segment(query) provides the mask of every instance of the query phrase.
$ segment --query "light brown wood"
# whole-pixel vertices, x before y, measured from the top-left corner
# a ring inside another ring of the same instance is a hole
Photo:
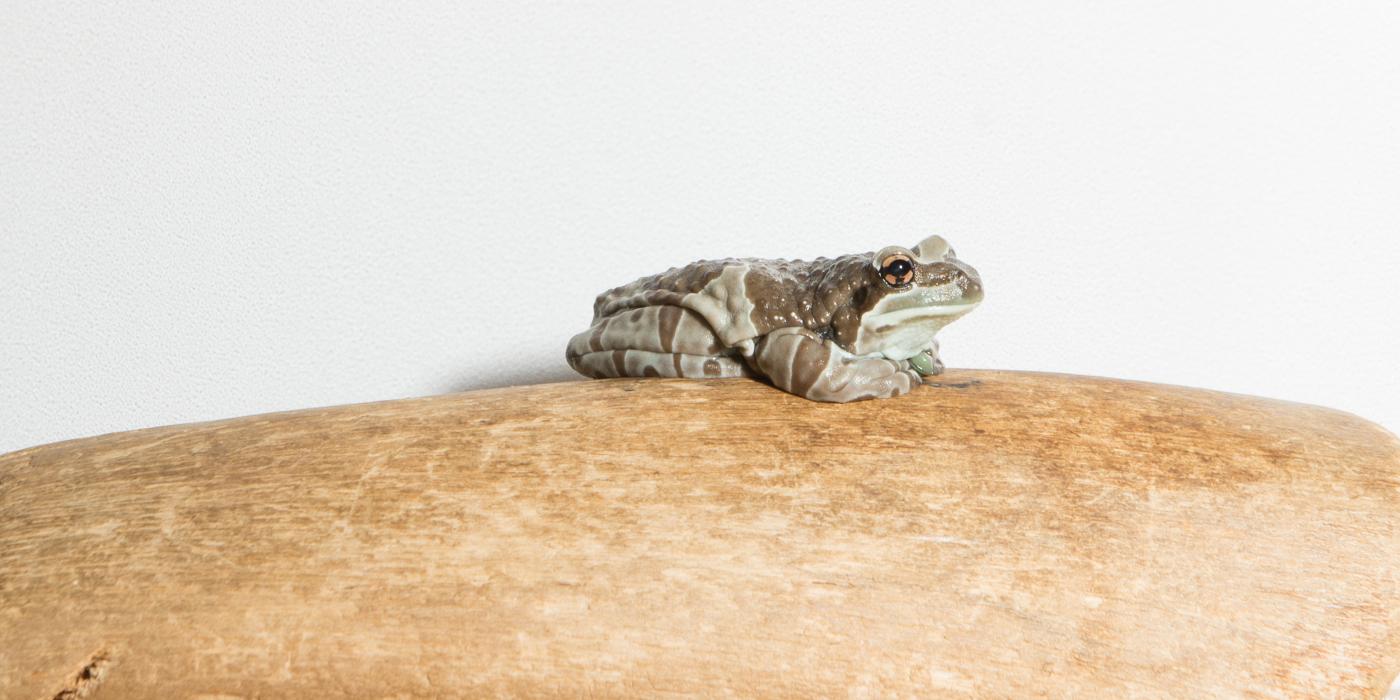
[[[1347,414],[1297,404],[1141,383],[1007,372],[951,372],[937,385],[894,400],[838,405],[810,403],[749,380],[622,380],[546,385],[288,413],[124,433],[39,447],[0,457],[0,698],[536,696],[721,696],[1378,697],[1400,666],[1400,442],[1378,427]]]

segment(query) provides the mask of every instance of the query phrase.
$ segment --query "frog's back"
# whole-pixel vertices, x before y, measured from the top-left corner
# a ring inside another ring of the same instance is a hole
[[[663,305],[678,306],[700,314],[725,347],[742,347],[749,341],[780,327],[809,326],[814,322],[814,298],[819,306],[821,300],[813,293],[827,269],[839,261],[822,258],[812,261],[741,258],[698,261],[638,280],[600,294],[594,304],[594,323],[629,309]]]
[[[664,272],[640,278],[628,284],[611,289],[599,295],[594,303],[594,322],[625,309],[656,305],[680,305],[679,300],[686,295],[700,293],[726,273],[726,269],[733,268],[727,279],[740,276],[755,264],[763,261],[750,259],[729,258],[725,259],[699,261],[680,267],[674,267]]]

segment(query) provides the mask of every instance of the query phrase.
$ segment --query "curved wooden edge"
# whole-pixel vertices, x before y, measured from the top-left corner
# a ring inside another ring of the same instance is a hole
[[[744,696],[860,695],[1233,697],[1266,696],[1379,697],[1400,665],[1400,441],[1379,427],[1343,412],[1243,396],[1116,380],[996,371],[955,371],[904,398],[847,405],[814,404],[751,381],[622,380],[566,383],[274,414],[108,435],[32,448],[0,457],[0,697],[48,697],[89,692],[98,697],[224,697],[730,694]]]

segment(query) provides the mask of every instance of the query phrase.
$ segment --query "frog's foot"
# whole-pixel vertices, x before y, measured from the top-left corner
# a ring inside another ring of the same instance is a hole
[[[906,363],[875,357],[856,357],[834,344],[803,328],[785,328],[772,331],[759,343],[753,364],[777,386],[796,395],[816,401],[843,402],[898,396],[921,384],[923,379]]]
[[[577,355],[571,354],[567,358],[571,367],[579,373],[592,378],[639,377],[696,378],[717,378],[751,376],[749,368],[737,358],[725,355],[699,355],[679,353],[662,353],[643,350],[628,349],[590,352]]]
[[[944,369],[944,365],[938,355],[937,345],[936,344],[931,348],[926,350],[908,359],[909,366],[922,376],[935,376],[943,373]]]

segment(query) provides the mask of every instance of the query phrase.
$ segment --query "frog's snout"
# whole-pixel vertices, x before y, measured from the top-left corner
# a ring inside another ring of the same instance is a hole
[[[984,297],[983,285],[980,275],[975,268],[959,261],[956,265],[957,269],[961,273],[957,282],[964,300],[970,302],[980,302]]]

